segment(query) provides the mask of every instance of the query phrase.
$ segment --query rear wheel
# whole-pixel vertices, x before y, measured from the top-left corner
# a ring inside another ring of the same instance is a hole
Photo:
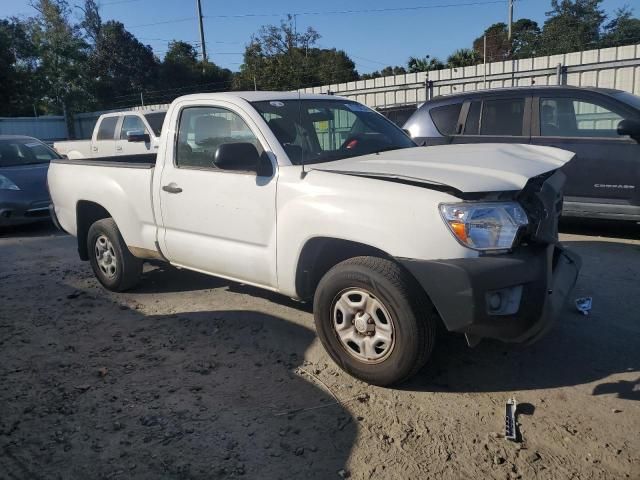
[[[112,291],[122,292],[133,287],[139,282],[142,272],[143,261],[133,256],[127,247],[113,219],[107,218],[96,222],[89,228],[87,243],[89,250],[89,257],[92,268],[96,277],[105,288]]]
[[[404,381],[417,372],[426,362],[432,351],[436,332],[437,318],[431,303],[412,277],[398,265],[390,260],[373,257],[354,257],[333,267],[320,281],[314,299],[314,314],[317,333],[327,352],[341,368],[355,377],[372,384],[386,386]]]

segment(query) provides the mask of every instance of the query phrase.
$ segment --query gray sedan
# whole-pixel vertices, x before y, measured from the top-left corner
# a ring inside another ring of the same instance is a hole
[[[50,200],[46,183],[49,164],[51,160],[60,157],[54,150],[35,138],[23,136],[0,136],[0,226],[16,225],[29,223],[49,218],[49,208]]]

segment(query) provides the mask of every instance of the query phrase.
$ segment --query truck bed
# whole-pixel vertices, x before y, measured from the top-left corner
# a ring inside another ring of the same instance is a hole
[[[81,159],[56,159],[49,164],[48,183],[57,218],[63,229],[71,234],[76,236],[78,226],[77,217],[79,210],[96,208],[103,209],[115,220],[126,243],[130,248],[155,249],[156,225],[152,203],[151,187],[153,178],[156,154],[134,155],[115,156]]]

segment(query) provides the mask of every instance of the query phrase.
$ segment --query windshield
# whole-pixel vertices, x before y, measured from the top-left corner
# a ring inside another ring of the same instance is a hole
[[[293,100],[252,102],[252,104],[265,120],[282,146],[293,164],[325,162],[390,150],[414,147],[417,146],[402,130],[381,115],[361,104],[348,100]]]
[[[627,92],[620,92],[613,95],[617,99],[639,110],[640,110],[640,97]]]
[[[0,167],[4,167],[26,165],[44,163],[48,163],[52,160],[60,157],[55,151],[36,139],[25,138],[23,139],[0,139]]]
[[[156,112],[144,114],[144,116],[154,133],[156,137],[160,136],[163,123],[166,115],[166,111],[159,111]]]

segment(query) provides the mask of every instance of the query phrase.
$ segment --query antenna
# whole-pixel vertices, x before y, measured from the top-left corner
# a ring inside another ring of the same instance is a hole
[[[301,178],[304,179],[307,173],[305,169],[304,158],[304,149],[301,144],[301,165],[302,169],[301,174]],[[301,93],[299,89],[298,91],[299,113],[299,124],[301,128],[301,132],[302,130],[302,114],[301,97]]]

